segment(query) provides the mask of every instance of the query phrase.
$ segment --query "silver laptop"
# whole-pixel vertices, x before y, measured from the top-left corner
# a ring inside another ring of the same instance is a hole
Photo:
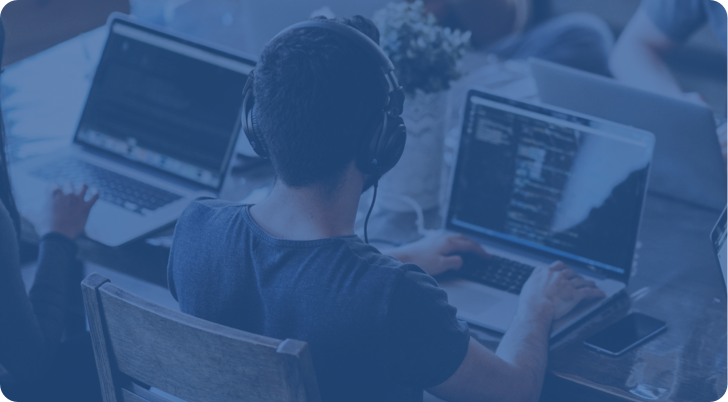
[[[726,209],[724,209],[722,214],[711,233],[711,238],[724,280],[724,284],[728,285],[727,265],[728,254],[727,241],[727,222],[728,222]]]
[[[650,131],[656,136],[657,140],[650,183],[650,191],[685,200],[720,211],[725,207],[728,181],[726,163],[722,157],[716,133],[715,117],[709,108],[691,102],[664,96],[628,86],[611,79],[541,60],[533,59],[530,62],[541,102]]]
[[[580,305],[553,325],[551,336],[555,336],[602,305],[625,288],[630,277],[655,140],[651,133],[559,109],[542,107],[472,90],[468,94],[456,166],[453,171],[445,225],[447,231],[467,234],[478,240],[494,258],[486,261],[465,257],[465,265],[455,276],[439,280],[460,318],[473,324],[500,332],[508,329],[515,314],[521,289],[535,267],[544,267],[559,259],[588,279],[595,281],[608,297]]]
[[[239,115],[242,102],[242,90],[254,63],[251,59],[187,40],[131,21],[117,15],[110,19],[108,38],[94,78],[71,146],[57,154],[27,161],[13,167],[15,189],[21,212],[31,219],[43,204],[49,183],[84,182],[100,191],[100,200],[92,211],[87,226],[87,236],[108,246],[118,246],[174,223],[190,201],[199,196],[215,195],[222,187],[240,129]]]

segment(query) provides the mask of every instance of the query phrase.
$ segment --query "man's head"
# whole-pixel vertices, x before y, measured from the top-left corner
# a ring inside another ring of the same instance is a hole
[[[290,187],[321,186],[325,188],[336,188],[347,169],[356,158],[363,141],[377,128],[387,96],[377,61],[353,43],[349,38],[331,31],[312,28],[304,28],[282,34],[267,45],[256,68],[254,90],[256,101],[253,115],[257,131],[266,143],[279,179]],[[358,17],[334,20],[357,29],[378,43],[380,33],[370,20]]]

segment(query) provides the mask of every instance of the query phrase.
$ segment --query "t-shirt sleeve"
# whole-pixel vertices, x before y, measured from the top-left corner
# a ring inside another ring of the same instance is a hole
[[[385,353],[387,377],[399,385],[427,388],[441,384],[453,375],[463,361],[468,349],[470,335],[468,325],[456,318],[456,309],[448,303],[446,292],[437,286],[436,281],[417,266],[404,267],[405,270],[390,300],[386,324]]]
[[[175,261],[179,258],[186,256],[187,250],[197,241],[200,228],[207,220],[206,214],[208,214],[211,208],[229,205],[229,202],[219,200],[208,197],[200,197],[195,200],[187,207],[178,220],[175,230],[167,268],[167,275],[168,289],[173,297],[178,300],[177,288],[175,281]],[[190,236],[191,233],[195,235]]]
[[[703,25],[708,22],[706,13],[701,2],[710,0],[643,0],[641,7],[660,30],[671,39],[676,42],[682,42],[686,40]]]

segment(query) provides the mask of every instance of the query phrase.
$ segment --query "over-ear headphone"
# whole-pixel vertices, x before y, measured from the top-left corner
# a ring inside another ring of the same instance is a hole
[[[405,98],[403,89],[399,84],[394,72],[394,66],[380,47],[370,38],[358,30],[345,24],[330,20],[311,20],[295,24],[280,32],[273,40],[291,31],[309,28],[321,29],[331,31],[346,37],[363,51],[369,54],[379,68],[383,78],[382,82],[388,92],[386,102],[382,108],[382,116],[380,121],[376,122],[376,129],[371,133],[367,133],[364,137],[357,156],[357,166],[363,173],[371,175],[376,180],[389,171],[397,164],[403,153],[406,141],[406,128],[401,117]],[[254,71],[251,71],[243,92],[244,99],[241,120],[244,132],[254,150],[259,156],[268,158],[270,154],[264,139],[256,129],[253,113],[255,102],[254,89]]]

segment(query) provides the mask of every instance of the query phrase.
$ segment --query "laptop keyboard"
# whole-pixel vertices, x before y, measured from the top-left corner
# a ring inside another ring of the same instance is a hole
[[[489,260],[464,257],[464,263],[461,269],[457,271],[457,276],[501,290],[518,295],[521,291],[523,286],[534,270],[533,266],[496,256],[492,256]]]
[[[100,198],[101,199],[140,214],[146,211],[154,211],[182,198],[181,196],[97,166],[75,159],[63,159],[32,172],[36,176],[49,181],[78,183],[82,182],[91,187],[98,189]]]

